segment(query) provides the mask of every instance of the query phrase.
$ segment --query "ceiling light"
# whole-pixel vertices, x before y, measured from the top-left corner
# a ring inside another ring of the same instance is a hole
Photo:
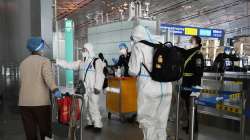
[[[186,5],[182,6],[182,8],[187,9],[185,10],[190,9],[193,7],[190,5]]]
[[[126,2],[122,5],[126,7],[127,5],[128,7],[128,3]]]

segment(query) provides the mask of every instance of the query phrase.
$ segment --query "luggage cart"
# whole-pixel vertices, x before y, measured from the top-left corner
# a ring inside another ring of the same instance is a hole
[[[106,90],[107,93],[106,98],[106,104],[108,112],[108,119],[111,119],[113,113],[119,115],[121,121],[124,122],[126,121],[126,115],[132,114],[131,120],[132,119],[136,116],[137,108],[137,96],[136,79],[132,77],[121,77],[123,78],[111,77],[113,78],[109,78],[108,84],[108,88]]]
[[[58,86],[63,95],[63,97],[66,93],[73,98],[71,99],[74,100],[79,100],[80,106],[80,119],[81,120],[77,121],[76,131],[79,130],[80,136],[80,140],[83,140],[83,118],[85,110],[84,101],[84,95],[75,94],[75,90],[72,88],[68,88],[60,86],[60,68],[55,66],[55,64],[53,60],[52,62],[52,66],[54,70],[54,74],[56,75],[57,83]],[[56,125],[62,125],[62,124],[59,123],[58,109],[59,109],[57,104],[57,100],[56,98],[52,96],[52,123]],[[70,127],[65,125],[62,126],[64,126],[68,127],[68,136],[70,132]],[[71,140],[76,140],[75,137],[72,139],[68,139]]]
[[[76,132],[78,128],[78,130],[80,134],[79,133],[80,139],[77,140],[83,140],[83,123],[84,107],[84,97],[82,95],[74,94],[70,94],[68,95],[72,97],[72,100],[79,100],[80,106],[80,118],[81,119],[77,120],[76,125]],[[55,125],[62,125],[64,124],[60,124],[59,121],[58,111],[59,109],[57,104],[57,100],[54,96],[52,102],[52,120]],[[71,138],[68,140],[76,140],[75,137],[75,131],[72,138],[72,134],[71,136],[69,136],[72,131],[71,130],[70,124],[68,125],[63,125],[67,127],[68,127],[68,138]],[[63,96],[65,96],[64,94]]]

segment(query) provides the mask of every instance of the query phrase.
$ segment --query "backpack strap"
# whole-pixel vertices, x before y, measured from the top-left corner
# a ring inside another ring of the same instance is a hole
[[[84,78],[83,82],[85,82],[88,70],[90,69],[90,66],[92,63],[96,58],[95,58],[93,59],[92,59],[90,63],[89,63],[85,72]]]
[[[157,48],[155,47],[159,45],[164,45],[161,43],[157,44],[153,43],[150,42],[145,40],[143,40],[139,41],[139,42],[144,44],[153,48]]]
[[[96,61],[101,58],[94,58],[93,63],[94,68],[96,68]]]
[[[158,46],[163,46],[166,45],[159,42],[159,44],[152,43],[148,41],[144,40],[143,40],[139,41],[139,42],[144,44],[153,48],[158,48]],[[149,74],[150,76],[151,74],[151,72],[150,71],[144,63],[142,63],[142,65],[146,70]]]
[[[150,76],[151,74],[151,73],[147,67],[143,62],[142,65],[146,70],[149,74]]]
[[[148,41],[144,40],[143,40],[139,41],[139,42],[144,44],[150,47],[154,48],[158,48],[158,46],[163,46],[165,45],[159,42],[159,44],[152,43]],[[150,76],[151,74],[151,72],[150,71],[144,63],[142,63],[142,65],[146,70],[149,74]]]
[[[149,46],[152,47],[156,46],[155,45],[155,44],[145,40],[143,40],[139,41],[139,42]]]

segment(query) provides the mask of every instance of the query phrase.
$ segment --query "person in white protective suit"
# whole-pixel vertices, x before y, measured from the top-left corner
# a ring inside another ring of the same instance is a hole
[[[131,38],[133,42],[132,50],[129,65],[129,71],[130,75],[137,76],[138,102],[137,100],[138,108],[138,118],[137,118],[144,135],[144,140],[167,140],[167,135],[166,131],[171,102],[172,94],[172,83],[163,83],[157,82],[152,80],[147,71],[142,65],[143,62],[150,71],[152,69],[153,57],[153,48],[144,44],[138,41],[145,40],[150,42],[155,43],[152,39],[149,31],[143,26],[139,25],[133,30]]]
[[[84,46],[84,50],[82,54],[83,56],[83,60],[81,60],[71,63],[67,63],[66,61],[62,60],[57,60],[57,65],[63,68],[68,69],[78,70],[80,75],[79,79],[83,81],[86,88],[86,93],[84,96],[85,100],[85,104],[87,111],[86,117],[87,121],[87,125],[85,128],[94,128],[95,131],[100,132],[103,125],[99,107],[98,102],[99,104],[99,94],[101,93],[105,76],[103,72],[103,70],[106,64],[100,59],[95,58],[95,54],[93,50],[93,45],[90,43],[86,43]]]

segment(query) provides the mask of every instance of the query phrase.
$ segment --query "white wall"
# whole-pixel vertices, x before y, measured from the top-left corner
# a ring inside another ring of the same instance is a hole
[[[32,1],[34,0],[5,0],[8,6],[6,14],[7,23],[5,27],[7,28],[7,38],[9,51],[7,60],[8,58],[8,63],[18,63],[28,55],[28,52],[25,47],[26,47],[26,42],[28,38],[32,35],[36,36],[40,36],[40,30],[41,32],[40,23],[40,0]]]
[[[49,45],[52,46],[52,20],[53,16],[52,5],[52,0],[0,0],[1,10],[0,15],[0,30],[1,28],[0,37],[1,48],[0,55],[0,62],[3,61],[6,63],[12,63],[17,64],[21,62],[25,57],[29,55],[29,53],[26,48],[26,43],[28,38],[32,36],[42,36]],[[47,50],[52,53],[52,48],[51,50]],[[4,10],[1,8],[4,7]]]
[[[113,64],[112,60],[113,58],[118,59],[120,54],[118,46],[120,42],[126,43],[130,51],[130,37],[133,29],[136,25],[140,24],[148,27],[148,28],[152,34],[156,34],[156,21],[140,20],[139,22],[133,21],[131,21],[117,22],[99,26],[88,28],[88,42],[91,42],[94,46],[94,50],[96,54],[102,52],[107,60],[108,60],[109,64]]]

